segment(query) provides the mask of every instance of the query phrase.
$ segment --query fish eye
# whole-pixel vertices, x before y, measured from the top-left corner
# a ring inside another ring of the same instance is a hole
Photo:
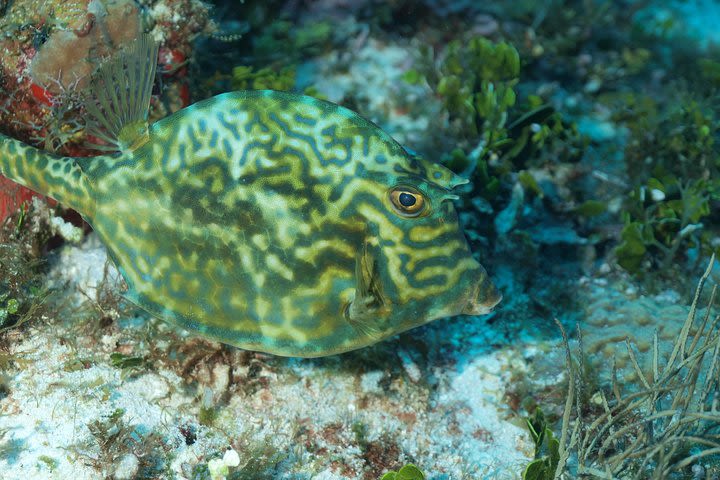
[[[389,196],[392,205],[395,211],[402,216],[407,217],[418,217],[425,209],[426,203],[424,195],[418,191],[409,187],[401,186],[395,188],[390,191]]]

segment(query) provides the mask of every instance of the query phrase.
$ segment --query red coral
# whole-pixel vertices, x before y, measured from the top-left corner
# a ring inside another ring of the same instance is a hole
[[[96,18],[95,14],[88,12],[86,17],[86,21],[80,28],[73,30],[77,37],[83,37],[87,36],[90,32],[95,23]]]
[[[34,98],[39,102],[43,104],[48,106],[52,106],[53,99],[53,95],[44,88],[39,85],[35,83],[31,83],[30,90]]]
[[[159,71],[166,76],[173,76],[184,77],[187,72],[186,64],[187,62],[185,54],[180,49],[172,49],[165,47],[160,48],[158,57]]]
[[[188,106],[190,103],[191,99],[190,90],[189,86],[187,82],[183,82],[180,86],[179,94],[183,107]]]
[[[11,181],[4,177],[0,176],[0,223],[4,222],[10,216],[17,211],[22,204],[29,201],[34,197],[43,198],[34,192]]]

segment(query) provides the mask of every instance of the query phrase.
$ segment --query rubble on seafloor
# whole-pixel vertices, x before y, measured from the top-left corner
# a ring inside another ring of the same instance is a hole
[[[403,145],[416,147],[426,144],[430,119],[441,115],[441,104],[426,85],[412,85],[402,80],[402,76],[413,64],[413,55],[417,47],[406,42],[391,44],[377,38],[360,33],[355,41],[354,48],[345,52],[331,52],[305,65],[301,70],[304,74],[298,82],[313,85],[331,101],[341,104],[351,97],[363,105],[364,113],[369,119],[379,124]]]

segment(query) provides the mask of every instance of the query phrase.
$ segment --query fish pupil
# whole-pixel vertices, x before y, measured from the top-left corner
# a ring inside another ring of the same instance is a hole
[[[405,207],[410,207],[414,205],[415,205],[416,201],[417,201],[414,195],[404,192],[399,195],[399,203]]]

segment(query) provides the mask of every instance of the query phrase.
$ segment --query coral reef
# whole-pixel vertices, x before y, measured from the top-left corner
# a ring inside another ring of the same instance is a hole
[[[192,42],[197,35],[211,30],[207,6],[197,0],[159,0],[140,6],[129,0],[113,0],[105,2],[97,0],[58,1],[19,0],[11,2],[0,17],[0,124],[4,133],[51,151],[74,156],[84,156],[94,152],[87,147],[84,117],[83,98],[89,94],[87,87],[90,76],[106,57],[124,46],[142,30],[150,30],[163,47],[158,60],[163,76],[163,90],[155,103],[155,116],[162,116],[190,104],[190,92],[184,64],[193,55]],[[11,186],[3,181],[0,205],[0,221],[31,197],[27,190]]]
[[[68,245],[79,233],[67,213],[37,203],[18,209],[28,194],[12,187],[0,204],[3,232],[0,241],[0,449],[0,471],[9,478],[45,477],[186,478],[400,478],[417,475],[410,462],[428,478],[572,478],[580,474],[602,478],[710,478],[718,474],[717,415],[717,320],[706,293],[688,307],[689,292],[709,255],[720,252],[720,136],[717,89],[720,84],[716,7],[706,0],[605,2],[577,0],[504,2],[339,0],[214,2],[214,9],[196,0],[0,1],[0,128],[4,132],[61,154],[86,155],[82,91],[96,63],[130,37],[118,25],[147,30],[161,43],[158,87],[151,105],[155,119],[197,100],[232,89],[267,88],[305,92],[352,108],[382,127],[405,146],[472,179],[456,203],[470,245],[503,292],[504,302],[491,316],[440,321],[365,350],[334,358],[305,361],[273,358],[194,338],[176,328],[143,316],[122,298],[123,285],[93,234],[80,245]],[[566,361],[553,318],[580,332]]]

